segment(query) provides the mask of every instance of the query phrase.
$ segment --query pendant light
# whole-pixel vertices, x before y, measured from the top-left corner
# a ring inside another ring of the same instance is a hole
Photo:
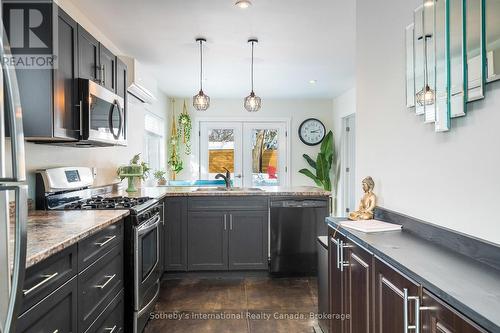
[[[433,105],[435,101],[435,90],[431,89],[428,83],[428,74],[427,51],[427,40],[433,36],[431,35],[426,35],[422,38],[424,38],[424,66],[425,64],[424,73],[424,77],[425,85],[416,95],[416,99],[417,103],[421,106]]]
[[[251,43],[252,50],[251,69],[251,85],[252,89],[250,95],[245,98],[244,101],[244,105],[245,109],[249,112],[256,112],[260,110],[261,106],[261,98],[255,95],[254,90],[254,44],[259,42],[258,41],[257,39],[249,39],[247,43]]]
[[[205,38],[198,38],[197,37],[196,42],[198,42],[200,46],[200,90],[198,94],[194,96],[193,97],[193,105],[196,110],[201,111],[205,111],[209,108],[210,104],[210,97],[203,92],[203,52],[202,48],[203,42],[207,42]]]

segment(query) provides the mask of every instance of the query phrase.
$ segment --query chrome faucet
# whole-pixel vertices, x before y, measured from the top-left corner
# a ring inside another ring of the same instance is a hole
[[[223,168],[226,172],[225,175],[224,175],[220,173],[215,176],[215,179],[220,179],[220,178],[224,179],[225,183],[226,189],[230,189],[231,187],[231,174],[229,170],[227,168],[223,167]]]

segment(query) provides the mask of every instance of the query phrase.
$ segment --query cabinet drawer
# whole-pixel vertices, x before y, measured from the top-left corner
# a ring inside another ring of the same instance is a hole
[[[96,319],[85,333],[120,333],[124,331],[124,291],[122,290],[111,302],[106,308],[102,314]]]
[[[77,249],[76,244],[59,252],[27,269],[23,289],[23,302],[21,314],[23,313],[39,302],[77,274]]]
[[[109,226],[97,233],[86,238],[79,243],[78,254],[78,270],[82,271],[99,258],[110,249],[119,243],[121,243],[123,239],[123,221]]]
[[[219,210],[264,210],[268,211],[268,197],[266,196],[233,197],[226,196],[224,197],[191,197],[188,201],[188,210],[195,210],[210,211]]]
[[[78,276],[78,305],[79,331],[84,332],[113,299],[123,287],[123,243],[119,244],[90,266]]]
[[[77,278],[74,277],[43,300],[19,317],[16,331],[24,333],[53,332],[65,333],[72,332],[77,332]]]

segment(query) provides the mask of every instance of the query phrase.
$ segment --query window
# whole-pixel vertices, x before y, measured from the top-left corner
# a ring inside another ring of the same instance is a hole
[[[152,171],[160,169],[165,169],[165,123],[163,119],[158,116],[151,113],[147,112],[145,116],[145,125],[144,154],[143,158],[146,163],[148,163]]]

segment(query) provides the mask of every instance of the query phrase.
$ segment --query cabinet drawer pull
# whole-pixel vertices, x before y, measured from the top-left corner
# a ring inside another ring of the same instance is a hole
[[[234,229],[233,228],[233,217],[231,213],[230,215],[230,230]]]
[[[41,275],[44,279],[34,286],[28,289],[24,289],[23,291],[23,295],[26,296],[47,283],[54,278],[60,273],[56,272],[52,274]]]
[[[224,214],[224,230],[227,230],[227,216],[228,215]]]
[[[404,314],[403,313],[404,323],[404,328],[403,332],[406,333],[410,331],[408,330],[413,330],[416,332],[414,333],[419,333],[420,331],[420,298],[417,296],[408,296],[408,289],[404,287],[403,292],[404,304],[404,310],[403,308]],[[408,305],[409,300],[414,300],[415,304],[415,312],[414,316],[415,322],[413,325],[409,325],[408,313],[409,303]]]
[[[115,329],[116,331],[117,326],[115,324],[114,326],[110,328],[106,328],[103,330],[108,331],[110,332],[108,333],[114,333]]]
[[[95,287],[101,289],[105,288],[116,276],[116,274],[114,274],[110,276],[108,275],[107,275],[104,277],[108,279],[107,280],[104,284],[100,285],[96,285]]]
[[[105,241],[103,242],[97,242],[94,244],[100,246],[98,247],[102,247],[104,246],[110,242],[117,237],[116,236],[116,235],[108,237],[107,237]]]
[[[52,332],[54,333],[58,333],[60,331],[57,329]]]

